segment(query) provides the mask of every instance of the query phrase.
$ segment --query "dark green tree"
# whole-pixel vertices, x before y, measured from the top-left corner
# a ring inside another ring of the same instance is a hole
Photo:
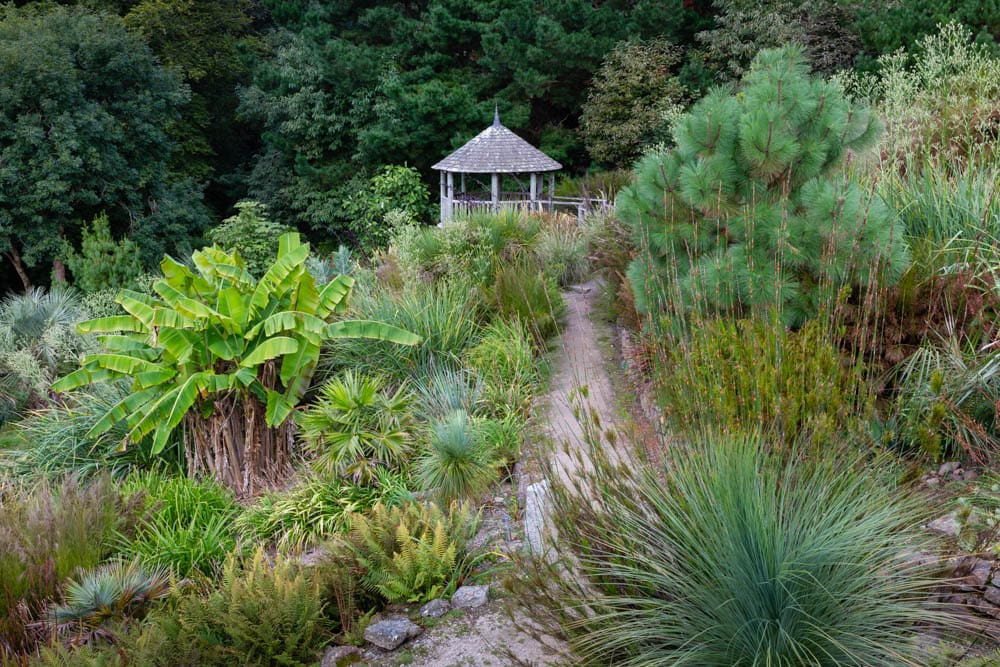
[[[254,277],[260,277],[274,261],[278,248],[278,241],[283,234],[294,230],[273,221],[269,216],[266,206],[257,202],[245,201],[236,204],[237,214],[225,220],[219,225],[209,230],[206,234],[207,241],[218,245],[228,252],[237,252],[246,264],[246,268]]]
[[[162,62],[181,73],[191,92],[190,100],[182,107],[180,117],[169,125],[169,133],[178,146],[171,164],[172,171],[205,182],[212,182],[238,166],[258,147],[253,135],[236,117],[235,111],[238,104],[237,86],[248,83],[253,55],[261,51],[263,45],[254,22],[261,10],[256,0],[137,0],[124,15],[126,26],[144,35],[152,50]]]
[[[852,67],[861,45],[854,24],[854,15],[850,5],[839,0],[714,0],[713,5],[717,11],[714,27],[696,36],[705,51],[704,57],[718,76],[725,80],[737,80],[744,74],[752,60],[761,50],[795,43],[803,47],[815,70],[824,74],[832,74],[840,69]]]
[[[187,98],[187,92],[174,73],[162,68],[140,36],[127,30],[120,18],[83,9],[45,6],[18,8],[0,6],[0,152],[0,248],[26,287],[31,284],[31,269],[52,263],[56,278],[65,278],[60,256],[66,240],[76,241],[81,223],[105,209],[119,228],[144,228],[148,247],[164,242],[173,245],[179,231],[174,225],[181,221],[185,237],[192,232],[181,213],[199,221],[200,191],[171,189],[166,182],[167,165],[173,146],[164,131]],[[166,241],[159,232],[171,232]]]
[[[751,311],[778,309],[786,324],[795,326],[818,312],[825,299],[838,294],[843,286],[862,287],[884,274],[890,280],[897,278],[909,261],[902,229],[878,195],[863,191],[849,175],[837,171],[848,151],[859,151],[872,144],[879,130],[876,120],[864,109],[852,108],[838,85],[812,76],[800,47],[762,51],[743,80],[738,93],[716,88],[675,124],[673,151],[645,158],[636,167],[636,182],[618,196],[618,214],[631,225],[643,253],[628,270],[637,306],[646,313],[693,311],[744,314]]]
[[[596,161],[612,166],[629,166],[640,154],[643,146],[668,138],[669,123],[668,114],[679,110],[685,92],[674,73],[681,60],[681,50],[663,39],[647,42],[625,42],[619,45],[608,55],[594,79],[581,118],[581,130],[589,152]]]
[[[243,91],[241,113],[263,125],[265,149],[250,176],[251,195],[269,204],[278,217],[312,229],[346,228],[348,217],[344,204],[361,181],[352,181],[360,171],[365,179],[383,165],[407,162],[427,177],[432,164],[483,129],[491,120],[494,103],[498,103],[504,123],[572,168],[582,169],[589,163],[577,125],[590,80],[608,52],[622,40],[661,37],[686,45],[706,21],[687,0],[619,0],[596,3],[579,0],[539,3],[527,0],[498,3],[481,0],[437,0],[415,4],[390,1],[321,3],[292,0],[264,0],[283,29],[273,35],[274,57],[256,68],[254,85]]]

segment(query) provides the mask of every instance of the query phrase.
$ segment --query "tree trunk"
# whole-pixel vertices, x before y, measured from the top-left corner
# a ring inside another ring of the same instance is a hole
[[[55,259],[53,262],[53,278],[54,282],[67,283],[66,270],[65,264],[60,259]]]
[[[29,290],[32,286],[20,255],[14,246],[10,245],[6,253],[10,259],[21,281],[25,291]]]
[[[230,395],[216,399],[212,415],[207,418],[201,417],[200,405],[193,408],[185,417],[185,448],[189,474],[196,477],[205,476],[211,477],[230,488],[240,497],[249,496],[269,487],[289,474],[291,469],[294,422],[290,419],[277,428],[270,428],[266,422],[266,407],[253,397]]]

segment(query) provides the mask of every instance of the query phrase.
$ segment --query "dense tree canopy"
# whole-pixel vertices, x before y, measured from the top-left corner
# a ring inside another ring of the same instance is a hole
[[[147,45],[118,18],[77,8],[48,10],[0,8],[0,245],[26,287],[30,282],[32,268],[56,260],[55,271],[60,272],[59,255],[65,238],[76,238],[81,220],[88,220],[104,209],[125,225],[145,225],[144,238],[150,246],[157,246],[156,230],[182,219],[175,209],[197,204],[198,191],[181,192],[182,202],[170,201],[178,196],[178,190],[166,188],[166,166],[173,147],[165,130],[189,95],[175,74],[160,66]]]

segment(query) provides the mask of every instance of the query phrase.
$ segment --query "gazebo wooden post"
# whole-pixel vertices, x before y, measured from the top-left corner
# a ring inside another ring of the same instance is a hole
[[[446,172],[442,171],[440,173],[440,224],[446,222],[448,218],[448,208],[446,184]]]
[[[454,195],[454,173],[449,171],[447,174],[447,189],[448,211],[448,220],[450,221],[453,217]]]
[[[549,208],[550,212],[554,212],[554,205],[553,201],[555,192],[555,174],[550,172],[549,177]]]
[[[530,175],[530,207],[533,212],[538,208],[537,195],[537,174],[533,172]]]
[[[492,210],[495,214],[499,210],[500,180],[498,172],[492,173],[491,186],[491,194]]]
[[[463,171],[460,176],[460,182],[461,192],[463,195],[466,194],[466,175]]]

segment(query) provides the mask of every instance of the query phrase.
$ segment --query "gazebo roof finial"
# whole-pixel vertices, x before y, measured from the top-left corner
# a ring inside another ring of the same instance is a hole
[[[495,102],[495,111],[493,123],[493,127],[501,127],[501,125],[498,108],[498,104]]]

